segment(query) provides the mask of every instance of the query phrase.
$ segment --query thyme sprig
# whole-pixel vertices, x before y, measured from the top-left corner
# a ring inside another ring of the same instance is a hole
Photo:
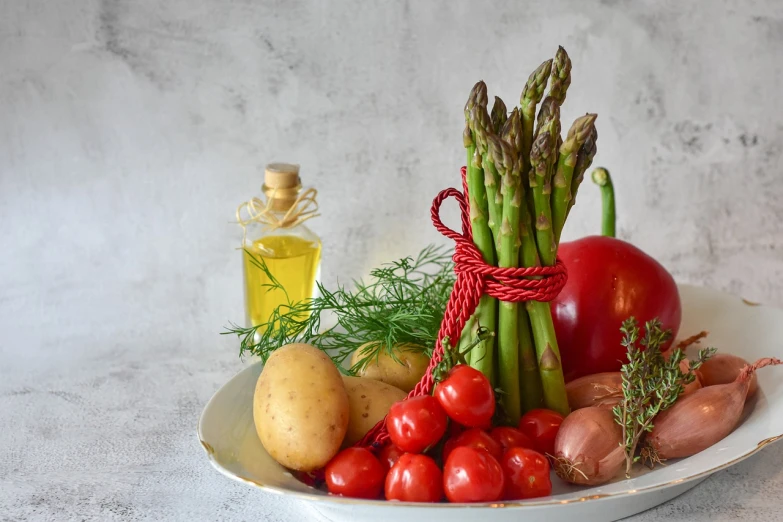
[[[396,359],[394,347],[403,343],[419,346],[426,354],[431,355],[445,310],[446,304],[455,280],[450,250],[442,247],[428,246],[415,257],[407,257],[384,265],[371,271],[369,281],[354,280],[349,288],[338,284],[336,289],[330,290],[318,282],[317,297],[294,303],[286,296],[286,304],[277,307],[266,322],[246,328],[231,323],[222,334],[237,335],[240,340],[240,356],[250,353],[265,361],[274,350],[286,344],[298,342],[311,344],[326,352],[343,372],[355,374],[385,351]],[[244,250],[254,265],[265,273],[270,282],[266,285],[269,291],[285,289],[269,270],[262,258]],[[356,349],[368,342],[372,343],[363,348],[361,361],[349,369],[344,368],[344,363]]]
[[[676,348],[667,359],[659,348],[671,337],[671,330],[662,330],[662,325],[657,318],[645,323],[643,335],[635,318],[631,317],[622,323],[623,345],[627,351],[628,363],[621,367],[623,399],[621,403],[613,408],[615,420],[622,428],[623,442],[626,458],[626,477],[629,478],[632,465],[640,459],[636,454],[636,450],[642,437],[653,429],[653,421],[656,415],[673,405],[686,386],[695,380],[694,371],[716,352],[714,348],[700,350],[696,360],[689,361],[689,372],[683,373],[680,368],[680,364],[686,357],[681,349]]]

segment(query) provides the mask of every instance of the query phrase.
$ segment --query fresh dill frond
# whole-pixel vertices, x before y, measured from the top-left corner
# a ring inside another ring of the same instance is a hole
[[[246,328],[231,323],[223,334],[237,335],[240,340],[240,356],[250,353],[265,361],[274,350],[289,343],[309,343],[325,351],[343,372],[355,373],[374,360],[384,351],[396,359],[394,347],[403,343],[421,347],[428,355],[432,353],[449,296],[455,281],[450,251],[444,247],[428,246],[415,257],[407,257],[384,265],[371,271],[368,281],[354,280],[350,289],[338,284],[336,289],[330,290],[318,282],[318,297],[294,303],[286,297],[287,303],[276,308],[266,322]],[[269,290],[285,290],[270,272],[263,259],[245,250],[245,254],[251,256],[254,265],[265,273],[269,280]],[[344,362],[349,359],[354,351],[367,343],[371,343],[363,348],[361,362],[349,369],[344,369]]]
[[[622,345],[627,351],[628,363],[621,367],[623,399],[621,403],[613,408],[614,419],[622,427],[623,443],[626,456],[626,477],[630,477],[630,470],[633,463],[638,461],[640,457],[636,455],[636,450],[642,437],[653,429],[653,421],[656,415],[672,406],[683,391],[685,386],[695,380],[694,371],[716,352],[714,348],[699,351],[698,359],[689,361],[689,372],[683,373],[679,365],[687,358],[680,348],[675,348],[667,359],[659,348],[671,337],[671,330],[662,330],[662,324],[657,318],[645,323],[643,337],[635,317],[631,317],[622,323],[621,331],[623,335]]]

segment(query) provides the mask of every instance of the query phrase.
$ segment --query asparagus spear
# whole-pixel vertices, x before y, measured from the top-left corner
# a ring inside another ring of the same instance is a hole
[[[612,180],[609,172],[605,168],[599,167],[594,170],[591,175],[593,182],[599,186],[601,190],[602,200],[602,236],[615,237],[616,231],[616,214],[614,192]]]
[[[531,326],[531,322],[527,307],[520,307],[519,329],[520,355],[520,382],[522,410],[526,412],[541,406],[543,399],[541,379],[536,358],[536,351]],[[541,266],[532,228],[530,213],[524,207],[521,212],[520,227],[520,266],[529,267]]]
[[[595,126],[593,126],[590,135],[580,148],[578,153],[571,184],[571,192],[572,196],[568,208],[568,213],[575,203],[578,189],[584,178],[584,174],[590,166],[597,151],[597,143],[598,135]]]
[[[488,222],[487,198],[484,183],[484,175],[481,165],[482,159],[476,147],[476,141],[470,129],[475,127],[472,123],[471,115],[475,113],[474,108],[479,107],[486,108],[487,99],[486,86],[481,80],[472,89],[465,107],[467,125],[463,136],[467,157],[467,165],[466,182],[468,187],[471,227],[473,239],[485,262],[491,265],[495,265],[495,251],[493,238]],[[481,299],[473,316],[461,334],[460,348],[476,339],[480,326],[495,331],[496,326],[497,308],[497,300],[485,294]],[[471,366],[481,371],[494,383],[494,336],[490,336],[473,347],[469,360]]]
[[[478,150],[482,157],[482,164],[489,216],[488,223],[495,242],[496,250],[499,250],[499,230],[501,221],[502,203],[502,197],[500,193],[500,177],[494,164],[493,155],[487,150],[490,146],[487,136],[493,134],[493,124],[485,108],[478,106],[471,111],[471,123]]]
[[[587,114],[575,120],[568,133],[566,139],[559,148],[559,156],[556,170],[553,181],[554,188],[552,198],[553,229],[556,243],[559,243],[570,202],[572,198],[571,189],[573,174],[577,159],[577,153],[592,132],[597,115],[593,114]]]
[[[546,127],[548,122],[555,118],[559,120],[560,114],[560,107],[555,98],[548,96],[542,101],[539,111],[536,124],[536,130],[534,136],[534,140],[542,130],[542,129]]]
[[[572,66],[571,61],[567,53],[563,47],[559,46],[552,64],[550,89],[548,96],[556,100],[559,106],[564,103],[566,96],[566,92],[571,82],[571,70]]]
[[[492,151],[496,153],[494,160],[502,179],[501,192],[503,197],[502,222],[500,229],[500,249],[498,258],[500,267],[518,267],[520,238],[519,233],[520,209],[522,202],[522,192],[519,162],[513,139],[518,130],[521,134],[519,115],[516,109],[509,118],[505,130],[505,139],[501,140],[494,136],[489,139],[493,142]],[[498,326],[499,335],[498,344],[499,384],[504,393],[502,399],[505,412],[512,423],[517,424],[521,416],[521,407],[519,373],[519,316],[518,303],[503,301],[499,302]]]
[[[535,348],[531,332],[530,322],[526,308],[517,306],[520,367],[520,387],[522,411],[528,411],[540,406],[542,400],[541,383],[536,362]],[[538,266],[538,255],[531,229],[530,220],[530,214],[526,205],[524,196],[521,197],[523,204],[520,210],[519,231],[520,243],[529,240],[528,250],[532,248],[532,257],[521,255],[516,266]],[[522,147],[521,125],[516,122],[520,119],[519,113],[516,108],[503,131],[503,139],[514,146],[516,151],[520,151]],[[525,193],[525,184],[520,182],[520,191]],[[521,167],[523,163],[522,158],[518,156],[517,162]],[[525,265],[526,260],[531,265]]]
[[[520,154],[523,161],[522,172],[525,173],[529,170],[530,165],[529,160],[533,139],[534,122],[536,105],[541,101],[552,67],[552,60],[550,59],[542,63],[529,77],[521,95],[520,99],[522,130],[522,148]]]
[[[536,232],[536,241],[541,262],[546,266],[552,266],[555,260],[556,246],[552,229],[552,222],[550,198],[552,189],[552,171],[550,167],[555,156],[554,143],[554,136],[546,129],[537,138],[532,149],[530,158],[531,164],[531,169],[529,173],[529,184],[533,198],[534,220]]]
[[[535,231],[539,257],[541,264],[551,266],[555,264],[556,247],[552,230],[550,199],[552,170],[551,166],[554,155],[555,138],[547,131],[543,131],[536,139],[531,150],[531,167],[529,182],[533,196],[535,212]],[[533,336],[535,341],[539,372],[541,377],[545,407],[567,414],[569,410],[558,346],[554,330],[549,304],[536,301],[530,301],[526,304],[530,317]]]
[[[508,118],[508,113],[507,108],[502,99],[495,95],[495,100],[491,112],[492,131],[496,134],[498,134]]]
[[[510,116],[502,128],[500,134],[501,138],[510,145],[511,151],[514,155],[514,160],[517,161],[519,157],[519,152],[522,146],[522,132],[520,115],[518,108],[514,108]]]

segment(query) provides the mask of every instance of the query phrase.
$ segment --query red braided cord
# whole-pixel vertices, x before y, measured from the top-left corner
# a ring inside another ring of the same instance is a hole
[[[452,340],[458,340],[466,322],[474,312],[482,295],[487,294],[503,301],[518,302],[534,300],[543,302],[550,301],[558,295],[567,280],[566,268],[559,259],[554,267],[500,268],[486,264],[481,254],[473,242],[470,222],[467,185],[465,180],[466,168],[462,167],[463,194],[453,187],[442,191],[434,199],[431,209],[431,219],[436,229],[445,236],[455,241],[455,252],[453,257],[457,279],[449,298],[429,366],[423,378],[409,394],[408,398],[430,394],[434,384],[432,371],[443,359],[442,341],[447,337]],[[439,213],[442,202],[454,196],[460,207],[462,235],[442,224]],[[356,446],[380,448],[388,439],[384,418],[369,431]],[[539,279],[528,279],[531,277],[542,277]]]

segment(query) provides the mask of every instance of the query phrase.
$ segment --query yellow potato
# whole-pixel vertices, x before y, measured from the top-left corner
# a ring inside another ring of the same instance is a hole
[[[376,359],[372,361],[360,371],[357,375],[387,383],[409,393],[422,378],[428,367],[430,359],[423,351],[422,347],[406,343],[396,346],[394,350],[397,361],[384,349]],[[368,353],[361,353],[366,349],[371,353],[376,349],[372,343],[366,343],[360,347],[352,354],[351,361],[352,366],[368,355]]]
[[[313,346],[305,344],[290,344],[276,350],[269,358],[257,382],[254,395],[253,412],[256,430],[264,447],[273,458],[282,465],[295,470],[310,471],[323,467],[339,450],[347,430],[349,417],[349,405],[348,396],[337,368],[326,354]]]
[[[343,443],[343,447],[351,446],[363,438],[365,434],[381,420],[386,416],[392,404],[405,398],[407,393],[395,387],[379,381],[361,377],[342,376],[349,401],[349,420],[348,429]]]

